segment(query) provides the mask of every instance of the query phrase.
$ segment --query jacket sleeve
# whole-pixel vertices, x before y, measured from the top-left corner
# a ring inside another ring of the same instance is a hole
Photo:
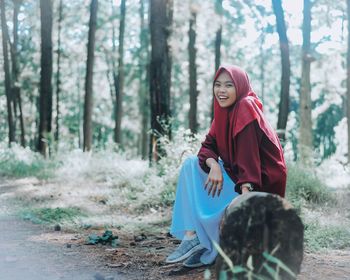
[[[212,158],[218,161],[218,153],[215,135],[215,119],[212,124],[208,134],[206,136],[205,140],[201,143],[201,147],[198,153],[199,164],[203,170],[207,173],[209,173],[210,169],[206,164],[206,160],[209,158]]]
[[[254,190],[260,190],[262,183],[261,168],[260,147],[262,139],[263,133],[260,128],[256,121],[253,121],[244,128],[241,132],[237,134],[234,140],[235,150],[234,148],[237,174],[237,179],[235,187],[235,192],[241,193],[240,186],[244,183],[252,183]]]

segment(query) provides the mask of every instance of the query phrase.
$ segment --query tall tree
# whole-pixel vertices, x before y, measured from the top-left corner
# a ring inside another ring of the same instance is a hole
[[[151,136],[149,155],[150,155],[150,160],[154,159],[158,160],[159,159],[158,155],[162,156],[166,153],[162,148],[158,140],[162,136],[166,135],[171,137],[171,131],[169,119],[171,115],[170,108],[170,94],[171,72],[171,59],[168,41],[170,35],[173,10],[173,0],[151,0],[150,5],[150,24],[151,44],[152,48],[150,66],[150,90],[151,112],[151,128],[153,132]]]
[[[55,122],[56,126],[55,135],[55,141],[58,142],[59,140],[59,134],[60,114],[60,102],[61,82],[61,32],[62,28],[63,10],[63,0],[60,0],[59,5],[58,29],[57,46],[57,63],[56,84],[56,117]]]
[[[149,39],[148,34],[149,32],[148,27],[145,21],[145,0],[140,0],[140,17],[141,21],[140,40],[140,49],[139,60],[140,58],[139,66],[140,88],[140,100],[139,107],[141,114],[141,137],[140,142],[141,153],[142,159],[147,159],[148,137],[147,131],[149,130],[149,93],[148,87],[149,83]]]
[[[308,163],[311,155],[310,153],[312,149],[312,126],[311,111],[312,107],[311,100],[310,70],[310,66],[312,59],[310,52],[310,44],[311,22],[311,5],[310,0],[304,0],[303,21],[303,25],[302,29],[303,33],[302,58],[301,88],[300,93],[300,127],[299,144],[299,148],[300,158],[303,163]]]
[[[87,54],[87,62],[85,82],[85,95],[84,108],[84,112],[83,135],[84,133],[83,147],[84,151],[90,151],[92,146],[92,120],[93,98],[93,70],[94,62],[95,42],[96,24],[97,20],[98,0],[91,0],[90,9],[89,31],[88,35]]]
[[[125,26],[126,4],[126,0],[121,0],[120,13],[119,37],[118,56],[118,71],[117,75],[114,71],[115,91],[116,93],[115,122],[114,138],[115,142],[120,144],[122,140],[121,125],[123,113],[122,106],[123,97],[124,83],[124,40]]]
[[[347,102],[347,116],[348,136],[348,154],[347,152],[348,158],[348,163],[350,163],[350,0],[347,0],[347,13],[348,19],[347,23],[348,35],[348,41],[347,60],[347,92],[346,96]]]
[[[279,108],[277,127],[277,130],[279,137],[282,141],[282,144],[285,140],[286,128],[289,110],[289,101],[290,79],[290,74],[291,72],[290,67],[289,46],[286,29],[286,26],[284,18],[284,12],[282,6],[281,0],[272,0],[273,8],[275,14],[276,20],[277,30],[279,37],[281,57],[282,67],[281,84],[281,88]]]
[[[220,19],[220,23],[219,28],[216,32],[215,45],[215,71],[218,69],[221,63],[221,54],[222,34],[222,17],[223,13],[222,0],[216,0],[215,9],[216,9],[216,13],[219,15]],[[214,115],[214,96],[212,96],[211,113],[211,118],[213,121]]]
[[[7,103],[7,111],[8,127],[9,135],[8,133],[9,140],[9,144],[15,141],[15,134],[13,116],[12,108],[13,104],[11,89],[11,84],[10,67],[9,63],[8,50],[9,38],[7,25],[6,18],[5,4],[5,0],[1,0],[0,4],[1,6],[1,17],[2,39],[3,50],[4,62],[5,84],[5,91]]]
[[[52,124],[52,72],[53,68],[52,37],[53,9],[51,0],[40,0],[41,28],[41,66],[40,89],[39,112],[39,131],[38,148],[39,152],[45,156],[47,156],[48,150],[48,143],[51,132]]]
[[[19,111],[19,115],[18,117],[20,122],[21,140],[21,144],[24,148],[26,144],[25,141],[25,132],[23,115],[22,106],[21,91],[19,85],[18,86],[20,72],[19,74],[18,55],[18,17],[20,6],[23,0],[13,0],[14,7],[13,18],[13,43],[11,44],[12,78],[12,94],[14,102],[14,106],[15,116],[17,120],[17,115],[16,110],[18,106]]]
[[[190,87],[189,90],[190,98],[189,121],[189,127],[192,133],[198,133],[197,110],[197,99],[198,95],[197,84],[197,78],[196,55],[196,49],[195,45],[196,39],[196,32],[195,28],[196,24],[196,18],[197,14],[196,7],[191,6],[191,15],[189,23],[189,33],[188,31],[189,39],[188,49],[189,51],[189,83]]]

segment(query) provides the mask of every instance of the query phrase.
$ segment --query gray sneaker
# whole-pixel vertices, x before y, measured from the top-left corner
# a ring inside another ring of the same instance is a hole
[[[198,251],[187,259],[183,264],[186,267],[190,268],[194,268],[206,265],[204,264],[200,261],[200,259],[203,254],[203,253],[208,249],[204,248]]]
[[[176,250],[166,258],[165,262],[168,263],[175,263],[183,260],[189,257],[193,254],[202,249],[203,248],[200,244],[198,237],[195,238],[191,240],[182,240],[182,241]]]

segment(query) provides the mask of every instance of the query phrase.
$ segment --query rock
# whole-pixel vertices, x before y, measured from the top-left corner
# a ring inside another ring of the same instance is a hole
[[[134,240],[135,242],[139,242],[144,240],[148,238],[147,237],[144,233],[139,234],[141,235],[135,236],[134,235]]]
[[[58,224],[57,223],[54,227],[54,230],[57,231],[61,231],[61,226]]]

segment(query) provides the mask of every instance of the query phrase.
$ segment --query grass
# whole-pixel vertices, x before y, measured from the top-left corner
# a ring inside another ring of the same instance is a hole
[[[317,178],[312,169],[307,169],[303,167],[296,164],[288,164],[287,189],[287,199],[297,206],[301,204],[301,199],[308,203],[319,204],[335,203],[335,198],[330,190],[321,180]]]
[[[15,144],[13,144],[11,148],[5,147],[1,149],[0,156],[0,176],[3,177],[16,178],[35,177],[39,179],[47,179],[53,176],[54,169],[60,164],[52,160],[47,160],[43,158],[40,154],[32,151],[28,148],[23,148]]]
[[[62,208],[56,207],[58,208],[38,208],[27,210],[21,213],[21,217],[34,223],[41,224],[52,224],[64,222],[64,221],[68,221],[73,222],[75,218],[76,218],[80,216],[85,216],[85,215],[80,209],[72,207],[68,208]]]
[[[339,226],[334,226],[328,225],[322,226],[317,222],[313,222],[305,225],[305,236],[304,236],[307,249],[314,252],[319,251],[323,249],[342,249],[350,247],[350,231],[346,228]]]

